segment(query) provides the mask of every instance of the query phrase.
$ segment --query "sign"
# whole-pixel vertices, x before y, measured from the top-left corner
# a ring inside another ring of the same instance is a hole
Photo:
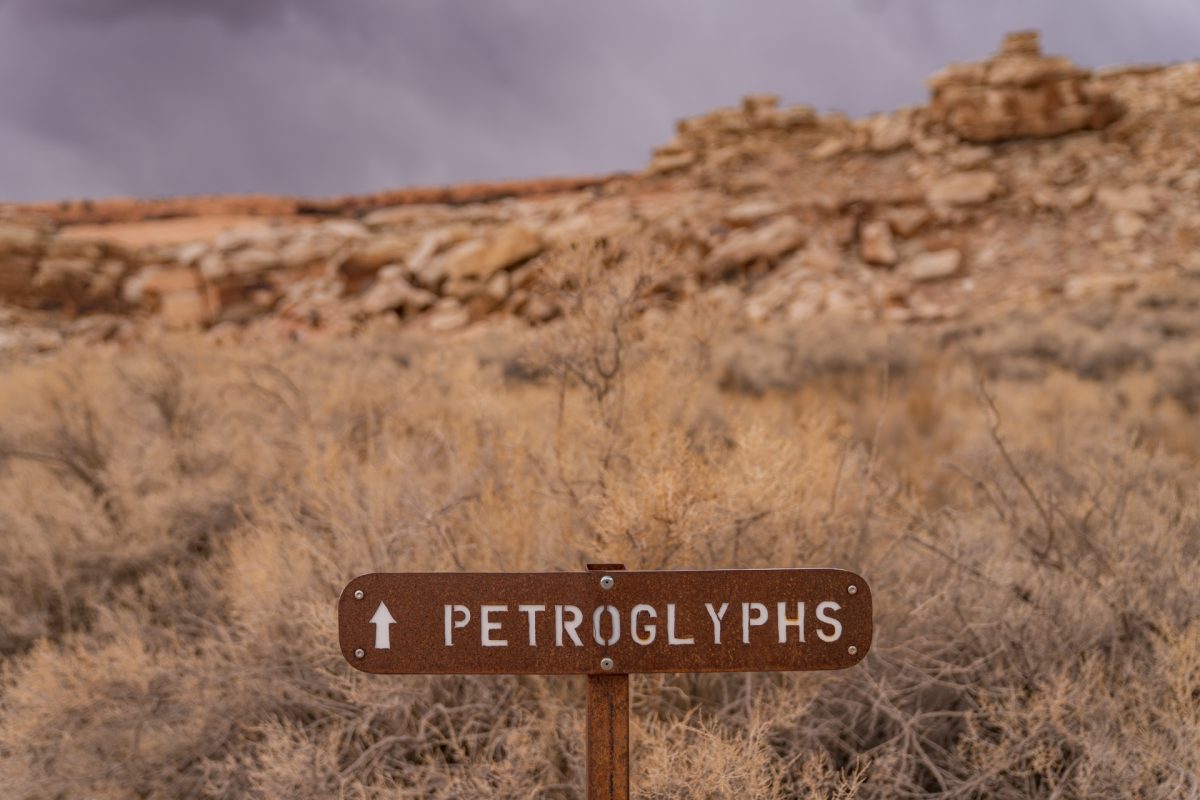
[[[349,583],[339,601],[340,648],[350,664],[364,672],[390,674],[620,674],[656,672],[779,671],[845,669],[866,656],[872,642],[872,598],[864,578],[839,569],[788,569],[681,571],[623,571],[617,569],[570,573],[380,573],[360,576]]]

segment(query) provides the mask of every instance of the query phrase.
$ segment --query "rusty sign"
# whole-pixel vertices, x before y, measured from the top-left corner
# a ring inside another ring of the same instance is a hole
[[[864,578],[839,569],[783,569],[687,571],[621,571],[617,569],[572,573],[376,573],[355,578],[346,588],[339,601],[340,648],[350,664],[365,672],[391,674],[603,674],[610,673],[823,670],[851,667],[864,657],[872,642],[872,598]]]

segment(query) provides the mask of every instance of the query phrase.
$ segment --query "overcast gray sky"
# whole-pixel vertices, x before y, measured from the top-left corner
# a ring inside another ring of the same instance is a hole
[[[859,114],[924,101],[922,78],[951,60],[972,60],[991,52],[1005,30],[1041,28],[1045,48],[1090,66],[1200,58],[1200,0],[589,0],[54,0],[0,0],[0,200],[35,200],[85,196],[255,192],[321,195],[421,184],[635,169],[646,163],[650,149],[670,137],[675,119],[737,101],[745,92],[774,91],[785,99]]]

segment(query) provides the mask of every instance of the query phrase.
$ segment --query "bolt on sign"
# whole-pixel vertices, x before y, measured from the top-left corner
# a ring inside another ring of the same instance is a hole
[[[376,573],[351,580],[339,600],[339,641],[344,656],[356,669],[379,674],[588,674],[589,798],[628,797],[628,673],[825,670],[849,668],[864,658],[872,642],[872,598],[864,578],[840,569],[625,571],[621,565],[589,565],[589,572],[523,573]]]

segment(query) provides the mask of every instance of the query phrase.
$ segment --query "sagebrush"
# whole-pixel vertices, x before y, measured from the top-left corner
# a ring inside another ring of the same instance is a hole
[[[875,592],[877,641],[864,664],[843,673],[634,677],[634,790],[643,798],[1180,798],[1200,796],[1200,514],[1193,409],[1168,394],[1135,406],[1114,390],[1114,374],[1047,361],[1010,371],[1003,330],[961,349],[916,335],[811,324],[755,333],[737,330],[701,304],[654,309],[637,264],[598,268],[581,258],[558,277],[566,319],[536,330],[485,327],[451,340],[382,328],[349,341],[228,348],[187,336],[117,350],[77,349],[0,372],[0,795],[15,798],[323,798],[580,797],[584,689],[580,678],[375,677],[354,672],[337,651],[335,599],[348,579],[369,571],[581,569],[585,561],[622,561],[632,568],[840,566],[865,574]]]

